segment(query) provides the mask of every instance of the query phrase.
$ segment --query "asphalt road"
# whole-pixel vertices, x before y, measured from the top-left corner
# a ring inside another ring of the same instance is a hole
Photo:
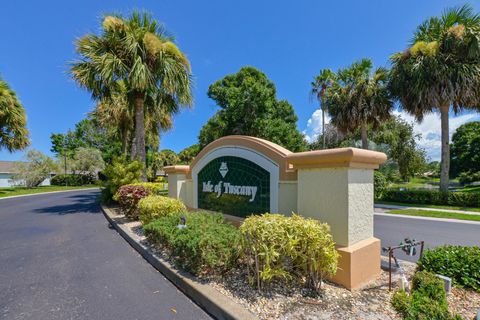
[[[415,239],[419,241],[424,239],[426,248],[431,248],[446,244],[468,246],[480,246],[480,223],[458,222],[450,222],[400,217],[393,215],[386,216],[375,215],[374,222],[374,236],[380,239],[383,247],[398,245],[403,239],[407,237]],[[414,257],[407,256],[399,251],[397,256],[398,258],[410,261],[417,261],[418,255]]]
[[[207,314],[184,295],[149,264],[122,238],[113,230],[109,229],[96,201],[99,191],[92,190],[32,196],[0,200],[0,319],[33,319],[37,320],[74,319],[130,320],[137,319],[211,319]]]

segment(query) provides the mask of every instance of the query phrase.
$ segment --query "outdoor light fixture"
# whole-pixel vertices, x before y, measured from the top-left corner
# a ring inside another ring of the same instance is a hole
[[[185,216],[181,216],[180,219],[181,219],[181,223],[178,225],[177,226],[178,229],[184,229],[186,226],[186,218]]]

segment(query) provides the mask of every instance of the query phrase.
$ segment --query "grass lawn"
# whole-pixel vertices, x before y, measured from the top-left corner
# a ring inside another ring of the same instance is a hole
[[[392,210],[387,213],[394,214],[399,214],[413,216],[433,217],[436,218],[457,219],[461,220],[480,221],[480,215],[464,214],[439,211],[418,210],[416,209],[405,209],[401,210]]]
[[[475,212],[480,212],[480,208],[464,207],[457,206],[439,205],[428,205],[424,204],[406,203],[394,202],[378,200],[374,200],[376,204],[386,204],[404,206],[416,207],[427,208],[442,209],[455,210],[459,210]]]
[[[89,188],[94,188],[99,187],[94,185],[89,185],[87,186],[71,186],[67,187],[63,186],[45,186],[29,188],[23,187],[14,187],[0,188],[0,198],[4,197],[21,195],[32,194],[42,193],[46,192],[59,191],[71,190]]]

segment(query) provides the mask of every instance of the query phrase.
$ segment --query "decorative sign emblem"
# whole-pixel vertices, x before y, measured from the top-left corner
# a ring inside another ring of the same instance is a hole
[[[198,207],[205,209],[227,213],[244,217],[251,214],[268,212],[270,208],[270,173],[256,164],[246,159],[232,156],[223,156],[213,160],[202,168],[198,174]]]
[[[228,172],[227,162],[226,164],[226,162],[222,162],[220,167],[219,171],[222,176],[222,178],[226,178],[225,177]]]

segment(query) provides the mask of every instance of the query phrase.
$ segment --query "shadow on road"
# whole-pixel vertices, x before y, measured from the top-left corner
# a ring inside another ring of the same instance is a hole
[[[44,214],[62,215],[82,213],[98,214],[100,213],[99,206],[99,197],[98,193],[91,193],[89,194],[84,194],[72,195],[67,197],[69,204],[61,205],[62,204],[35,209],[34,212]],[[69,202],[72,198],[75,202]]]

